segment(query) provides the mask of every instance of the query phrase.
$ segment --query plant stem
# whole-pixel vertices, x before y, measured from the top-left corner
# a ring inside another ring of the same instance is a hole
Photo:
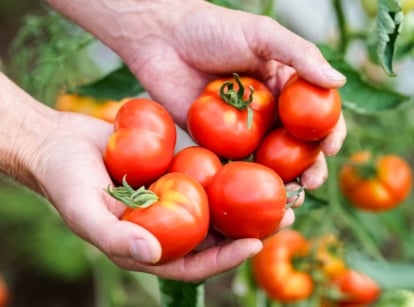
[[[341,0],[333,0],[333,6],[338,26],[339,32],[339,43],[338,48],[341,53],[344,54],[346,50],[347,46],[349,42],[349,38],[346,23],[346,21],[343,9],[341,2]]]

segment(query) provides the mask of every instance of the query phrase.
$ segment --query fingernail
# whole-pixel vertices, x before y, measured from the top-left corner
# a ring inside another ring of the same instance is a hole
[[[345,81],[346,79],[346,77],[342,74],[330,66],[324,66],[322,69],[323,73],[329,80],[338,81]]]
[[[156,260],[146,241],[142,239],[137,239],[131,243],[131,253],[132,255],[137,261],[147,263],[154,263],[157,261]]]

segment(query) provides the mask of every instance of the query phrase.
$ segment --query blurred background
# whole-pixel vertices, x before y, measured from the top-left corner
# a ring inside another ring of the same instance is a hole
[[[379,153],[400,155],[412,167],[414,163],[414,112],[412,106],[414,83],[413,73],[414,23],[412,8],[405,11],[404,26],[398,42],[400,51],[395,58],[394,68],[396,76],[389,76],[371,53],[375,31],[375,14],[367,8],[367,1],[351,0],[275,0],[224,0],[211,2],[273,17],[290,29],[319,45],[329,46],[340,51],[348,71],[361,77],[364,83],[350,82],[349,91],[342,92],[344,98],[355,96],[354,104],[374,106],[369,112],[357,112],[356,108],[345,108],[344,112],[348,125],[348,136],[340,155],[328,159],[330,175],[325,185],[317,191],[311,191],[304,206],[296,211],[297,219],[293,227],[310,238],[332,233],[345,247],[345,260],[348,265],[369,274],[382,288],[384,292],[401,289],[414,290],[413,194],[409,196],[395,210],[378,213],[357,210],[341,194],[338,178],[339,170],[353,152],[369,150]],[[0,177],[0,277],[6,284],[10,307],[36,306],[49,307],[79,306],[114,307],[140,306],[149,307],[159,306],[160,297],[156,278],[147,274],[128,272],[118,269],[93,247],[81,240],[68,230],[50,204],[40,197],[12,182],[8,178]],[[0,67],[17,83],[42,102],[53,107],[67,88],[92,82],[107,75],[121,64],[119,58],[89,35],[57,14],[48,10],[41,0],[0,1]],[[250,307],[262,305],[252,302],[249,296],[260,291],[251,279],[251,274],[245,266],[206,281],[206,306]],[[265,306],[312,306],[307,301],[289,305],[274,301]],[[379,99],[377,104],[369,100],[371,96]]]

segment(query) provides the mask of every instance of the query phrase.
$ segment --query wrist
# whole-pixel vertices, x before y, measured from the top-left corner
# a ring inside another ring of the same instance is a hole
[[[2,121],[0,124],[0,172],[11,178],[36,191],[41,193],[41,188],[38,183],[37,173],[39,167],[38,158],[41,153],[41,146],[47,138],[48,133],[52,130],[54,111],[36,101],[30,96],[19,88],[3,74],[0,71],[0,112],[2,115]]]

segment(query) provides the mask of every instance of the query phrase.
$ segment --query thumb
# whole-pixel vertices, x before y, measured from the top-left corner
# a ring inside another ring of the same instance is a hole
[[[333,68],[325,58],[315,44],[306,40],[279,24],[278,22],[271,18],[263,17],[260,23],[256,23],[258,31],[246,31],[246,33],[250,33],[255,36],[250,38],[250,42],[255,42],[252,47],[255,49],[256,54],[261,55],[266,60],[275,60],[291,67],[295,69],[300,76],[310,82],[317,85],[328,88],[335,88],[343,86],[346,81],[346,77]]]

